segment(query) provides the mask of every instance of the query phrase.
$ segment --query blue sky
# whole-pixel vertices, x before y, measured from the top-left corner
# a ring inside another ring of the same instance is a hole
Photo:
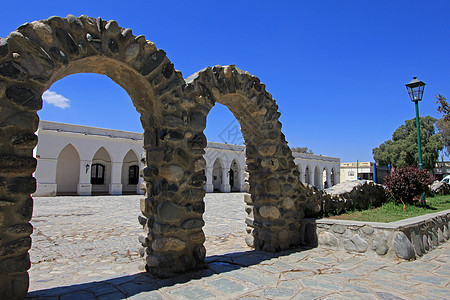
[[[259,77],[276,100],[282,114],[283,131],[290,146],[307,146],[317,154],[339,157],[342,161],[373,161],[372,149],[391,137],[396,128],[415,115],[413,103],[409,99],[404,85],[416,76],[427,84],[423,100],[420,104],[420,114],[438,117],[434,95],[440,93],[450,99],[450,17],[450,1],[417,1],[413,0],[377,1],[149,1],[16,1],[3,2],[0,12],[0,36],[5,37],[23,23],[47,18],[53,15],[64,16],[68,14],[100,17],[106,20],[114,19],[124,28],[131,28],[135,35],[142,34],[166,52],[168,57],[185,78],[206,66],[233,64]],[[142,131],[138,116],[127,94],[107,77],[93,74],[75,74],[62,79],[52,85],[40,114],[40,119],[132,131]],[[209,141],[234,143],[240,141],[232,135],[238,126],[233,116],[225,107],[218,105],[211,112],[205,132]],[[60,100],[58,94],[68,99],[61,105],[53,101]]]

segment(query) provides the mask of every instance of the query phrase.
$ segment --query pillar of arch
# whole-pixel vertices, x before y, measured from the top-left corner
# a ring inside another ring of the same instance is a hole
[[[249,245],[255,248],[274,252],[300,244],[300,235],[299,231],[300,215],[296,211],[300,210],[300,202],[297,197],[301,194],[303,188],[298,179],[299,173],[296,167],[292,153],[281,131],[281,124],[278,120],[280,115],[277,105],[258,78],[233,66],[216,66],[203,69],[186,79],[185,97],[193,101],[194,105],[190,114],[190,120],[201,132],[205,128],[207,115],[216,102],[227,106],[240,123],[246,147],[246,162],[249,175],[249,186],[245,200],[249,207],[249,215],[246,221],[250,235],[246,240]]]
[[[77,194],[77,188],[79,180],[80,170],[79,166],[80,164],[80,157],[77,150],[72,144],[68,144],[68,145],[64,147],[58,156],[56,171],[56,180],[55,180],[57,187],[56,191],[57,195],[70,195]]]

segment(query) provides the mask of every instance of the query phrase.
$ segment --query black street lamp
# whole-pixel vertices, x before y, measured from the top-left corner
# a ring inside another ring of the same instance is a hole
[[[421,146],[420,135],[419,112],[418,102],[422,100],[423,95],[424,91],[425,83],[417,79],[417,77],[413,77],[413,79],[409,83],[405,85],[408,91],[411,101],[415,102],[416,117],[417,139],[418,143],[419,161],[419,169],[423,169],[422,159]]]

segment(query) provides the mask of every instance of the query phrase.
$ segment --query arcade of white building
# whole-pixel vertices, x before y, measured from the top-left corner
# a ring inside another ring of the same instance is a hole
[[[39,142],[34,151],[38,162],[35,174],[37,181],[37,189],[33,196],[78,195],[85,195],[108,194],[112,195],[129,194],[142,194],[140,187],[143,179],[138,175],[144,166],[142,161],[143,153],[143,147],[142,134],[137,133],[44,121],[40,121],[38,132]],[[245,170],[245,146],[208,142],[204,157],[206,161],[206,181],[205,188],[206,192],[244,192]],[[340,182],[340,160],[337,158],[293,152],[295,162],[300,173],[300,180],[304,183],[312,185],[322,189],[332,186]]]

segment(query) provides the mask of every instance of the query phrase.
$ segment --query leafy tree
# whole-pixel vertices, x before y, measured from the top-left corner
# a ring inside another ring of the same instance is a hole
[[[394,168],[412,166],[418,166],[419,159],[418,154],[416,122],[414,117],[413,119],[405,121],[405,124],[396,129],[391,140],[386,141],[378,147],[373,149],[373,153],[374,159],[378,165],[382,165],[386,166],[390,164]],[[436,134],[434,124],[437,120],[429,116],[419,118],[420,126],[421,146],[423,167],[427,169],[433,169],[439,156],[439,151],[443,149],[443,143],[439,134]]]
[[[443,117],[436,122],[436,126],[440,135],[441,135],[447,154],[450,154],[450,109],[449,105],[446,101],[446,98],[439,94],[436,95],[437,102],[439,105],[437,109],[441,114],[442,112]]]
[[[314,154],[312,150],[307,147],[295,147],[291,148],[291,151],[302,153],[310,154]]]

